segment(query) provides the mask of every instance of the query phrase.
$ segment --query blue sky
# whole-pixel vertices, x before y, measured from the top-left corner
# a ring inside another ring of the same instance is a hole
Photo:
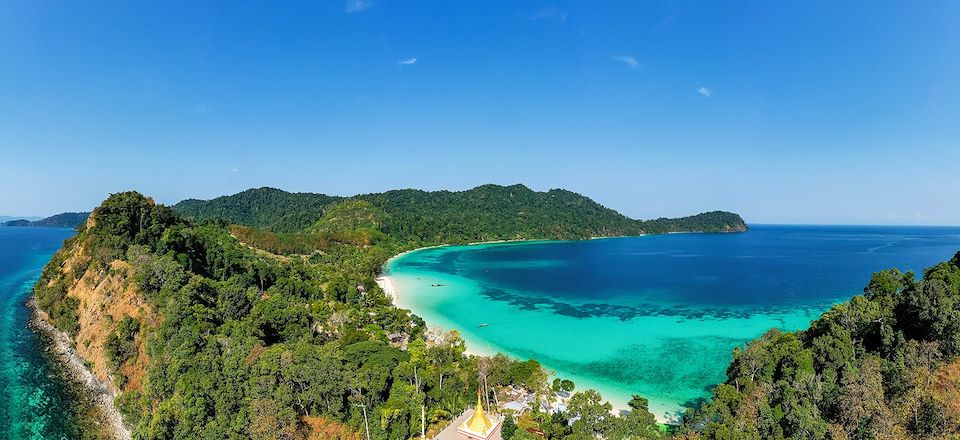
[[[189,197],[208,198],[260,186],[343,195],[399,188],[464,189],[484,183],[523,183],[535,189],[568,188],[636,218],[684,215],[712,209],[733,210],[755,223],[960,224],[960,1],[692,1],[556,2],[336,0],[305,2],[185,2],[9,0],[0,3],[0,215],[41,215],[92,208],[109,193],[133,188],[169,204]]]

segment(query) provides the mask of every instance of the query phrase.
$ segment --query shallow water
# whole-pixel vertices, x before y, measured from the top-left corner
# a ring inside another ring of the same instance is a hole
[[[25,303],[43,267],[65,239],[74,233],[68,229],[28,227],[0,227],[0,439],[73,439],[81,436],[77,415],[79,402],[66,378],[55,369],[52,359],[44,350],[42,340],[28,328],[30,312]]]
[[[632,393],[650,398],[652,411],[664,418],[674,418],[686,407],[709,395],[709,388],[724,380],[732,349],[774,327],[787,330],[803,329],[831,305],[860,293],[873,271],[893,267],[917,271],[953,256],[960,248],[960,228],[777,226],[760,225],[743,234],[680,234],[567,242],[526,242],[433,248],[412,252],[390,261],[386,269],[400,296],[400,305],[413,311],[432,325],[460,330],[471,351],[485,353],[503,352],[519,358],[534,358],[582,388],[596,388],[618,407],[624,407]]]

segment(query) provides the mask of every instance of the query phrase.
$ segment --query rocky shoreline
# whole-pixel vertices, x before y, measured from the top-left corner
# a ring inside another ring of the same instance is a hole
[[[98,427],[102,438],[112,440],[131,440],[131,431],[123,424],[122,416],[114,405],[114,396],[106,385],[89,370],[73,348],[71,338],[65,333],[57,329],[49,323],[46,313],[36,306],[35,298],[31,298],[27,303],[32,312],[30,323],[31,329],[43,335],[46,343],[45,349],[64,370],[71,381],[88,397],[95,407],[96,420],[91,421],[93,425]]]

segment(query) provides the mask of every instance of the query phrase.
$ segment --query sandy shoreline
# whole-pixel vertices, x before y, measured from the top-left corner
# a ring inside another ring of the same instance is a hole
[[[375,281],[389,298],[391,299],[391,303],[396,307],[401,308],[398,303],[399,301],[399,295],[398,291],[394,287],[393,283],[388,275],[381,274],[381,275],[375,278]]]
[[[395,283],[388,273],[387,268],[392,261],[412,252],[428,249],[452,246],[460,246],[458,245],[437,245],[414,249],[400,253],[388,259],[381,268],[381,273],[375,278],[375,282],[384,292],[391,301],[392,305],[398,309],[411,310],[402,300],[402,293],[397,287],[397,283]],[[496,353],[484,353],[471,348],[466,344],[464,354],[471,356],[491,356]],[[452,330],[444,327],[426,322],[427,326],[441,329],[445,331]],[[509,241],[494,241],[492,242],[482,242],[467,244],[473,245],[499,243],[507,242]]]
[[[401,299],[401,293],[389,275],[382,274],[375,279],[376,282],[390,299],[394,307],[404,310],[409,310],[413,313],[410,307],[406,306]],[[483,351],[479,351],[475,348],[471,349],[470,344],[465,344],[464,354],[470,356],[493,356],[497,353],[492,353]],[[428,328],[438,328],[446,332],[452,329],[426,322]]]
[[[388,268],[391,262],[409,253],[426,249],[453,246],[463,246],[465,245],[437,245],[409,250],[396,255],[387,260],[382,267],[380,275],[375,278],[376,282],[389,298],[394,306],[401,309],[414,311],[402,301],[404,293],[398,288],[398,284],[390,277]],[[483,350],[471,349],[471,343],[466,343],[465,355],[474,356],[494,356],[500,351],[492,350]],[[496,241],[472,243],[465,246],[474,245],[519,242],[542,242],[546,240],[506,240],[502,241]],[[613,412],[618,413],[631,410],[627,405],[607,400],[613,405]],[[661,423],[671,423],[675,424],[679,421],[654,412],[656,420]],[[428,327],[440,328],[447,332],[452,329],[426,322]],[[621,237],[598,237],[593,239],[619,238]],[[502,353],[517,360],[522,360],[508,354]],[[551,239],[546,242],[553,242]]]
[[[72,381],[88,393],[103,418],[97,421],[104,434],[115,440],[131,440],[131,431],[123,423],[121,415],[114,405],[114,398],[107,386],[85,367],[83,359],[79,357],[71,346],[71,338],[65,333],[57,329],[49,323],[46,313],[36,306],[35,298],[31,297],[27,304],[32,311],[29,325],[33,329],[44,334],[49,338],[50,346],[46,347],[58,364],[65,369]]]

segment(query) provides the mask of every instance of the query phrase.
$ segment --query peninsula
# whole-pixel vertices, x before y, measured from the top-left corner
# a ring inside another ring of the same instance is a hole
[[[401,252],[433,244],[516,239],[570,239],[683,231],[730,232],[746,230],[746,224],[735,213],[713,212],[677,219],[633,220],[577,194],[562,190],[535,192],[523,186],[487,185],[461,192],[403,190],[345,198],[261,188],[209,201],[188,200],[168,209],[135,192],[114,194],[94,211],[76,236],[68,240],[47,266],[35,290],[37,304],[56,327],[72,337],[78,353],[116,398],[115,403],[136,437],[165,438],[201,436],[269,438],[277,432],[308,433],[327,429],[353,439],[364,425],[364,411],[382,421],[369,424],[374,438],[408,438],[420,425],[421,406],[429,416],[428,430],[435,433],[470,404],[480,386],[486,403],[511,388],[538,395],[549,389],[547,372],[534,360],[519,361],[505,357],[464,357],[465,345],[456,332],[433,335],[421,319],[394,307],[374,280],[385,260]],[[635,425],[656,431],[653,417],[639,399],[635,411],[621,418],[624,429]]]
[[[672,435],[657,424],[644,396],[635,396],[620,415],[594,390],[581,390],[564,378],[554,378],[537,360],[470,355],[459,333],[430,331],[421,318],[394,306],[375,280],[386,260],[402,252],[431,245],[517,239],[569,239],[688,231],[705,232],[746,231],[746,225],[736,213],[712,212],[679,219],[633,220],[575,193],[559,190],[536,192],[522,186],[486,185],[464,192],[397,191],[348,197],[288,193],[266,187],[208,201],[188,200],[169,208],[133,191],[111,195],[51,260],[35,287],[36,303],[56,328],[66,333],[89,368],[107,387],[134,438],[288,438],[403,439],[446,432],[482,432],[494,426],[504,438],[527,439],[539,432],[550,438],[662,438]],[[735,351],[724,383],[714,388],[711,399],[694,406],[672,430],[683,438],[761,438],[891,436],[933,437],[960,433],[958,370],[960,254],[925,271],[922,278],[892,270],[875,273],[862,295],[832,308],[806,330],[790,333],[773,331]],[[465,415],[495,413],[486,421],[465,421]],[[568,395],[563,407],[556,406],[553,396]]]

